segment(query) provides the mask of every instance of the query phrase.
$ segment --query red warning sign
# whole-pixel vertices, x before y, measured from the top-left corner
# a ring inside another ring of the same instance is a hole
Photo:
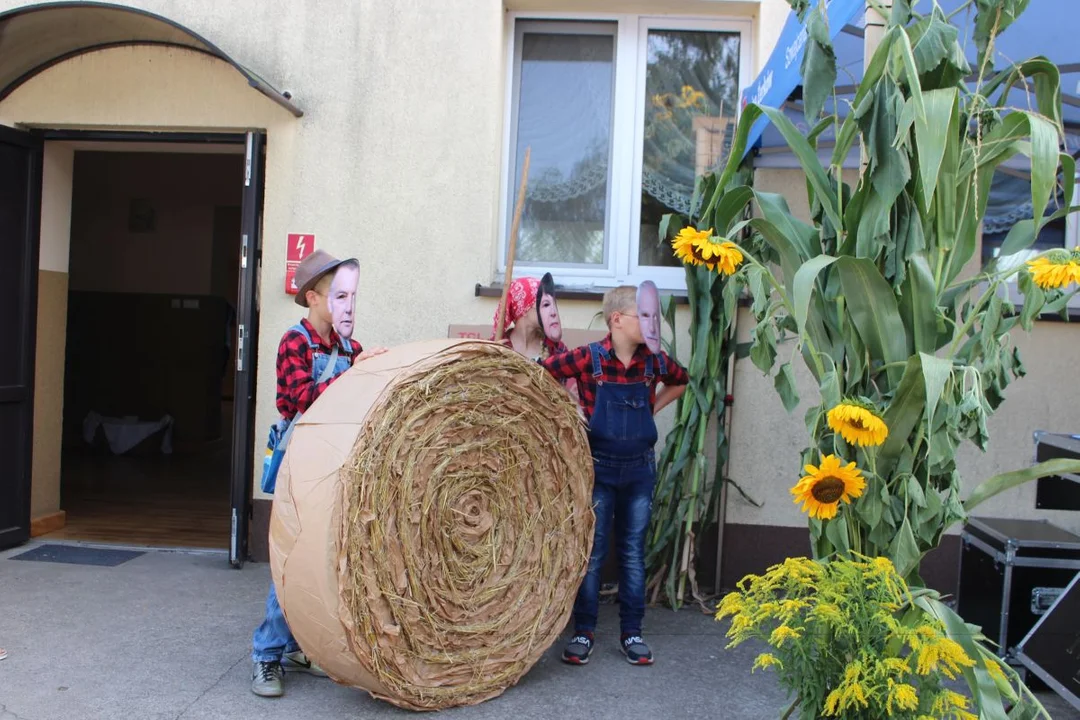
[[[313,252],[315,248],[315,238],[314,234],[298,233],[288,233],[287,238],[287,251],[285,285],[286,293],[294,295],[298,293],[298,288],[295,283],[295,275],[297,267],[303,259]]]

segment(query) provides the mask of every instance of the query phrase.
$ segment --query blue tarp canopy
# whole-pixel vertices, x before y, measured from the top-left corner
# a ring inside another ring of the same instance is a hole
[[[1033,56],[1042,55],[1058,66],[1060,73],[1067,150],[1075,155],[1080,149],[1080,14],[1080,0],[1031,0],[1025,12],[997,38],[993,59],[995,72]],[[796,125],[807,133],[813,124],[803,114],[797,86],[804,45],[796,39],[803,26],[792,12],[771,56],[759,75],[743,94],[743,103],[757,100],[762,104],[782,108]],[[829,24],[837,59],[837,80],[836,95],[841,117],[845,116],[857,85],[862,80],[864,59],[865,0],[830,0],[828,11]],[[794,156],[787,152],[783,138],[774,127],[763,123],[763,131],[758,142],[755,167],[799,167]],[[957,27],[970,64],[975,67],[977,50],[972,35],[976,10],[971,6],[950,18]],[[1021,88],[1010,94],[1010,105],[1025,108],[1035,105]],[[937,0],[947,17],[965,5],[965,0]],[[933,6],[932,0],[915,0],[912,4],[914,13],[928,14]],[[818,143],[824,150],[831,147],[832,135],[827,131]],[[858,167],[857,148],[848,159],[847,166]],[[783,73],[787,65],[794,72],[795,80]],[[834,111],[831,98],[826,104],[826,112]],[[1023,173],[1025,159],[1021,158],[1017,170]],[[830,152],[822,152],[822,159],[829,157]]]
[[[1062,116],[1065,131],[1064,150],[1080,158],[1080,0],[1031,0],[1026,10],[995,40],[992,71],[987,70],[986,77],[1039,54],[1057,65],[1061,74]],[[779,108],[806,134],[816,122],[805,117],[801,100],[799,70],[804,52],[805,32],[795,13],[791,13],[770,58],[755,81],[741,94],[744,106],[748,101]],[[835,96],[841,118],[845,117],[863,74],[864,54],[865,0],[828,0],[828,21],[837,58],[837,82]],[[990,254],[1016,221],[1032,217],[1027,157],[1017,156],[1003,165],[995,175],[984,222],[984,255]],[[776,128],[762,119],[752,135],[755,168],[799,168],[799,163]],[[960,41],[971,66],[976,69],[977,50],[973,37],[975,7],[964,8],[965,0],[937,0],[937,4],[960,31]],[[1064,245],[1065,221],[1059,221],[1042,231],[1035,247]],[[819,157],[823,164],[830,163],[834,134],[832,127],[818,138]],[[1035,105],[1034,97],[1020,88],[1010,93],[1009,106],[1028,109]],[[919,14],[928,14],[933,8],[933,0],[912,0],[912,10]],[[843,165],[849,168],[859,168],[859,151],[857,143]],[[825,112],[833,113],[834,103],[832,97],[825,103]],[[1068,200],[1058,197],[1057,203]]]

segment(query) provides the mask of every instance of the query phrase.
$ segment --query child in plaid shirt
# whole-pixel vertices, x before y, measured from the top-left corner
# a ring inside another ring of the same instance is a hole
[[[689,379],[685,370],[664,351],[650,352],[644,343],[640,313],[636,304],[637,288],[623,285],[606,292],[602,306],[610,335],[601,341],[541,360],[542,365],[558,380],[576,379],[588,430],[595,473],[593,496],[596,518],[594,541],[588,571],[579,590],[574,610],[576,631],[561,656],[566,663],[586,665],[593,650],[598,611],[601,567],[604,561],[613,524],[620,565],[619,597],[620,601],[621,650],[632,665],[650,665],[654,656],[641,635],[645,604],[645,538],[650,519],[656,468],[654,447],[659,435],[652,415],[681,396]]]

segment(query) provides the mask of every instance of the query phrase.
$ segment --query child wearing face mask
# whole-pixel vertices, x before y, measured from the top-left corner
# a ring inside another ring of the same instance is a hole
[[[301,262],[296,271],[296,283],[300,288],[294,302],[308,310],[307,316],[284,333],[279,346],[277,358],[277,406],[282,418],[271,432],[271,453],[264,468],[262,489],[272,494],[275,488],[277,468],[295,420],[343,373],[355,363],[384,352],[384,347],[365,353],[359,342],[353,339],[355,304],[359,271],[357,259],[339,260],[322,250],[316,250]],[[263,697],[278,697],[284,693],[282,682],[285,671],[297,671],[325,677],[324,672],[308,658],[298,645],[289,628],[271,582],[266,604],[266,616],[253,635],[253,653],[252,692]]]

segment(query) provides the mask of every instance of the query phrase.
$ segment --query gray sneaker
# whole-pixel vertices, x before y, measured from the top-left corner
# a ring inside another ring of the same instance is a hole
[[[278,662],[255,662],[253,667],[251,688],[253,693],[262,697],[281,697],[284,693],[282,681],[283,673],[282,665]]]
[[[311,661],[301,649],[291,653],[285,653],[282,659],[281,664],[282,669],[286,672],[304,672],[319,677],[327,677],[327,673]]]

